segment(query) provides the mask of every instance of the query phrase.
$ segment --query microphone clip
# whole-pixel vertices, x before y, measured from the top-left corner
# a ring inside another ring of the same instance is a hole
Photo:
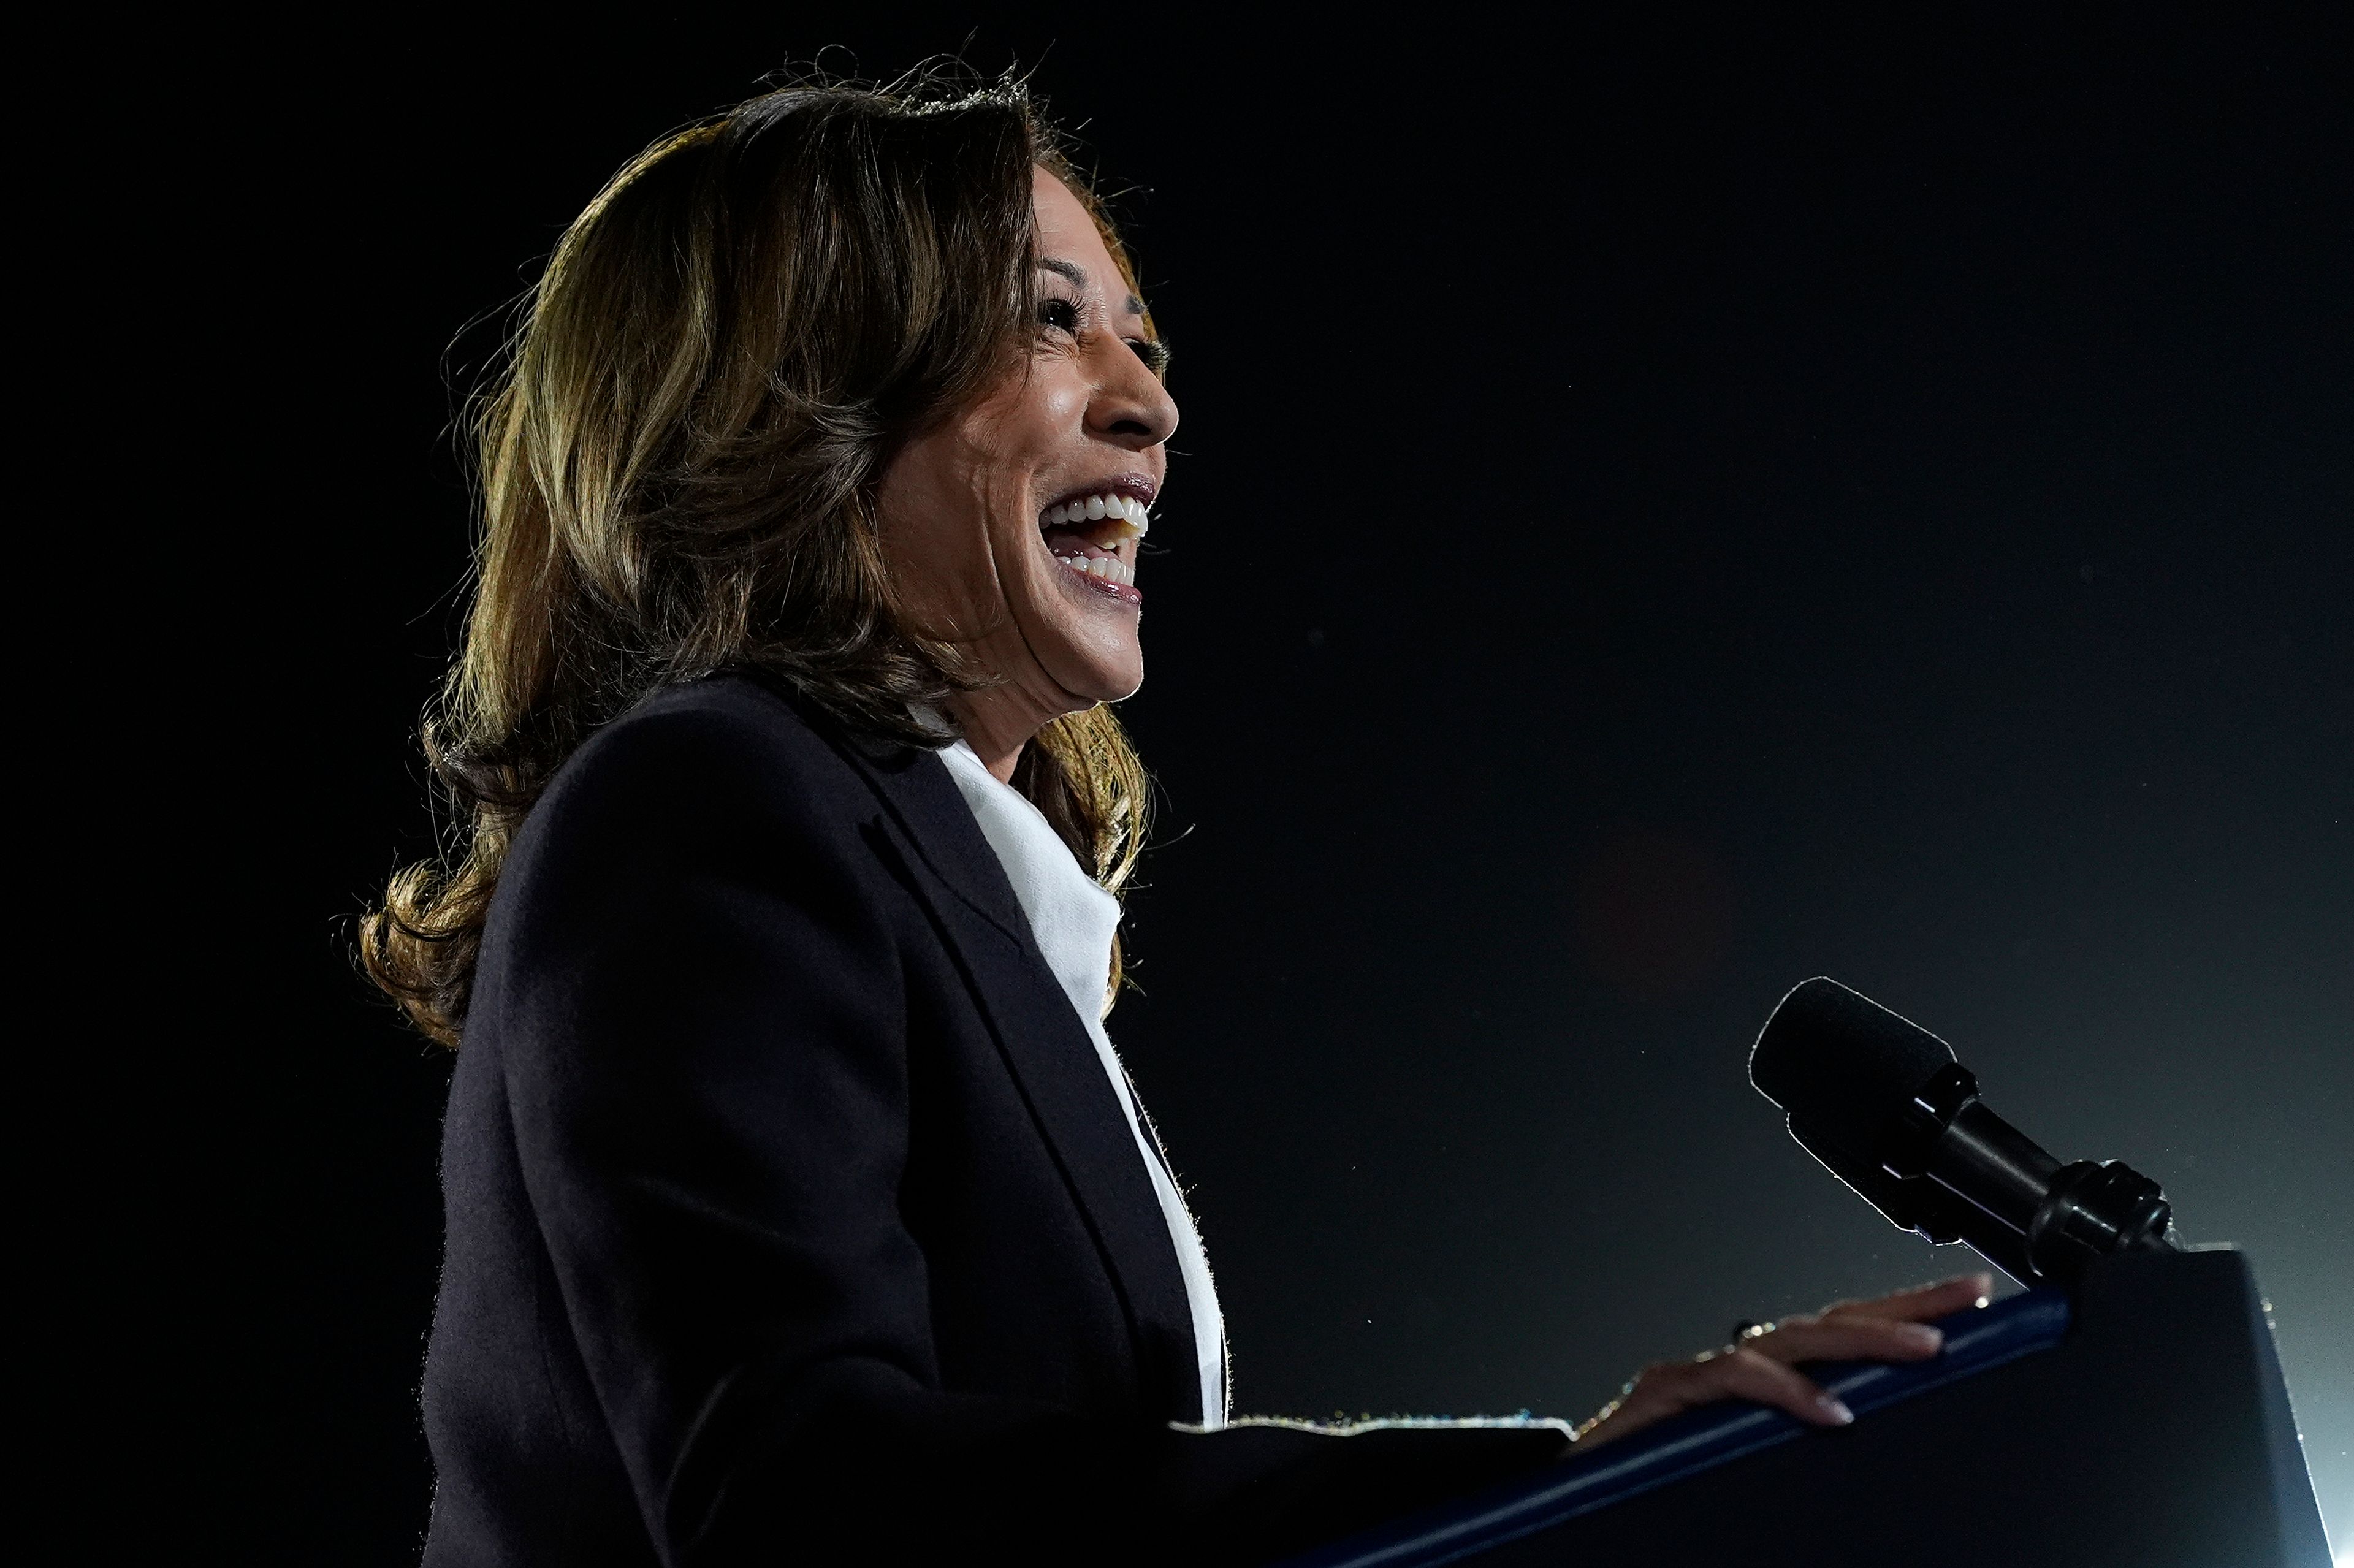
[[[1983,1104],[1974,1074],[1956,1061],[1939,1069],[1915,1090],[1888,1128],[1881,1158],[1882,1171],[1903,1182],[1930,1181],[2002,1227],[1991,1234],[1982,1220],[1951,1226],[1964,1238],[2024,1282],[2072,1282],[2094,1256],[2168,1244],[2171,1211],[2158,1183],[2120,1162],[2077,1161],[2063,1165]]]

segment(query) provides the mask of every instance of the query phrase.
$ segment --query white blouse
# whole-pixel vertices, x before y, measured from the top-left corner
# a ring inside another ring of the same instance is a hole
[[[1101,1017],[1108,986],[1111,945],[1120,913],[1119,901],[1087,874],[1043,813],[1022,794],[990,773],[968,744],[960,739],[939,752],[1005,872],[1033,930],[1040,951],[1075,1008],[1119,1099],[1158,1198],[1178,1257],[1189,1301],[1197,1355],[1204,1426],[1216,1429],[1226,1422],[1227,1392],[1223,1319],[1203,1245],[1192,1216],[1145,1130],[1129,1078],[1105,1031]]]

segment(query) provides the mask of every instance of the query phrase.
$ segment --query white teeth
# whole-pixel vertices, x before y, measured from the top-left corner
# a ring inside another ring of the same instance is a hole
[[[1106,581],[1132,587],[1135,580],[1134,568],[1116,556],[1095,556],[1076,554],[1056,556],[1058,563],[1071,570]]]
[[[1141,536],[1148,532],[1147,511],[1141,503],[1131,497],[1107,496],[1107,516],[1115,525],[1114,542]]]
[[[1140,499],[1114,493],[1103,493],[1058,504],[1047,510],[1043,518],[1043,527],[1083,527],[1095,522],[1108,524],[1103,528],[1091,531],[1092,539],[1098,548],[1111,549],[1129,539],[1141,537],[1149,532],[1149,508]]]

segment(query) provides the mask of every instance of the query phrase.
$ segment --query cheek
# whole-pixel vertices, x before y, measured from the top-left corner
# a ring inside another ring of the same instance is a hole
[[[1026,488],[1019,463],[1006,462],[996,421],[970,417],[924,436],[900,452],[885,473],[878,497],[879,530],[884,553],[913,599],[936,611],[962,611],[988,594],[995,574],[991,557],[1002,547],[991,538],[997,519],[1022,503]]]
[[[1044,465],[1083,437],[1090,390],[1076,365],[1052,357],[1033,360],[1027,374],[1013,383],[989,410],[990,445],[997,460],[1027,468]]]
[[[1006,552],[1017,550],[1023,562],[1044,554],[1039,546],[1038,514],[1048,498],[1040,491],[1082,436],[1088,392],[1070,366],[1051,363],[1035,365],[1032,375],[987,410],[989,417],[975,436],[981,457],[975,466],[989,476],[983,505],[1002,563],[1013,569]]]
[[[1060,440],[1076,434],[1082,429],[1089,398],[1089,389],[1074,372],[1040,379],[1051,382],[1038,409],[1042,424],[1052,438]]]

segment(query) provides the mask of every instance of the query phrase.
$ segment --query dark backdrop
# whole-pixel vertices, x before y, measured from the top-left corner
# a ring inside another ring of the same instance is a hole
[[[2354,333],[2348,40],[2324,13],[1982,7],[1939,33],[1858,21],[1304,29],[1187,23],[875,23],[876,7],[809,7],[757,26],[692,15],[534,32],[387,26],[246,96],[264,151],[245,225],[221,229],[273,387],[249,594],[260,622],[296,630],[254,667],[299,720],[296,799],[268,805],[291,879],[267,926],[263,1050],[240,1054],[256,1297],[236,1419],[268,1527],[307,1561],[394,1563],[415,1551],[429,1481],[413,1401],[439,1248],[433,1150],[447,1060],[398,1029],[348,966],[349,916],[429,835],[412,723],[451,647],[468,530],[446,381],[476,366],[493,334],[460,327],[510,296],[608,172],[658,133],[830,44],[870,75],[948,49],[991,69],[1017,54],[1125,196],[1186,418],[1143,573],[1151,681],[1125,712],[1165,788],[1164,839],[1132,907],[1137,980],[1113,1027],[1192,1186],[1230,1318],[1241,1406],[1284,1413],[1590,1411],[1638,1363],[1713,1343],[1728,1325],[1966,1267],[1888,1227],[1792,1146],[1744,1077],[1744,1047],[1783,988],[1828,971],[1946,1033],[2007,1113],[2065,1157],[2123,1157],[2164,1181],[2190,1237],[2246,1245],[2267,1288],[2325,1510],[2354,1528]]]

